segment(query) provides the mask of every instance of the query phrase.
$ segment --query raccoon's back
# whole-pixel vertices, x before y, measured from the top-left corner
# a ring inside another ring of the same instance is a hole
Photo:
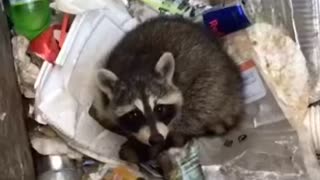
[[[204,67],[204,61],[202,57],[212,55],[206,52],[220,51],[215,41],[210,40],[201,26],[193,23],[181,18],[169,17],[158,17],[143,23],[133,30],[127,33],[123,39],[118,44],[111,53],[105,66],[116,74],[121,76],[121,73],[126,72],[130,70],[142,68],[148,68],[151,70],[162,54],[167,51],[172,53],[175,57],[177,72],[181,69],[186,69],[188,65],[191,68],[198,66]]]

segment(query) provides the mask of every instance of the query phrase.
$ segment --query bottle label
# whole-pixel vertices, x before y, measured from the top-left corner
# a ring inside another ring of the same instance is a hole
[[[10,5],[14,5],[25,4],[36,1],[40,1],[38,0],[10,0]]]
[[[254,62],[251,59],[240,64],[240,69],[244,84],[244,89],[245,103],[250,103],[259,100],[265,96],[266,94],[266,89],[258,71],[256,67]]]

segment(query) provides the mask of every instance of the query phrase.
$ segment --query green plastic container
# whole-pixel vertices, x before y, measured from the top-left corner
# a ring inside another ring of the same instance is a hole
[[[24,36],[31,40],[38,36],[39,35],[50,26],[51,18],[51,12],[49,6],[49,0],[9,0],[9,16],[14,26],[15,31],[19,34]]]

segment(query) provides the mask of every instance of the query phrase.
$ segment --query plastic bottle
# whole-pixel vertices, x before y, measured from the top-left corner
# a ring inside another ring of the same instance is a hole
[[[7,7],[9,11],[9,16],[12,22],[13,22],[14,28],[18,34],[23,35],[29,39],[30,40],[34,39],[36,37],[49,27],[51,19],[50,12],[49,4],[49,0],[9,0],[9,6]]]

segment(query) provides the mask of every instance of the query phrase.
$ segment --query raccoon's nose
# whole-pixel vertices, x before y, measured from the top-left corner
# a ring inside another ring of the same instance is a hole
[[[151,145],[155,145],[160,144],[164,142],[164,137],[160,134],[154,134],[156,135],[152,135],[149,139],[150,146]]]

